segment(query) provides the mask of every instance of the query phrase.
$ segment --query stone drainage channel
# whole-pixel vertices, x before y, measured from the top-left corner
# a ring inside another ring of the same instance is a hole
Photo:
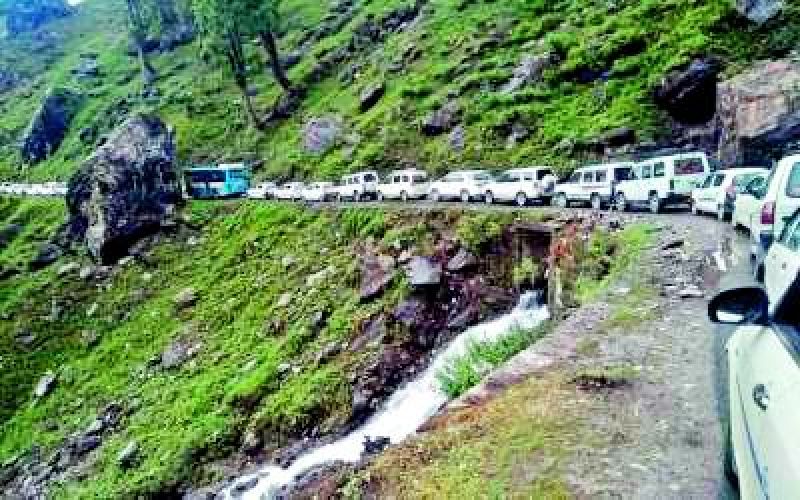
[[[497,340],[520,328],[527,329],[534,328],[549,317],[547,306],[541,305],[541,292],[525,292],[514,310],[493,320],[471,327],[457,337],[441,352],[434,358],[428,368],[417,377],[395,392],[386,403],[383,409],[359,428],[337,441],[310,451],[300,457],[288,467],[266,466],[252,474],[238,478],[223,494],[226,499],[262,500],[275,498],[286,488],[313,468],[337,462],[356,463],[361,460],[365,439],[386,438],[393,444],[399,443],[415,433],[418,428],[439,411],[442,406],[448,402],[448,397],[440,388],[437,375],[452,359],[464,354],[472,343]]]

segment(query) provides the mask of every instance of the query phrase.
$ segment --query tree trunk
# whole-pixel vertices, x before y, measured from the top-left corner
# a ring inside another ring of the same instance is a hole
[[[275,38],[273,32],[268,30],[264,30],[259,32],[260,41],[269,61],[270,66],[274,77],[284,91],[290,94],[293,92],[292,85],[290,81],[287,77],[283,67],[281,63]]]
[[[242,94],[243,102],[247,114],[253,126],[259,129],[262,128],[262,124],[256,113],[249,92],[245,58],[240,35],[235,32],[228,32],[227,37],[228,45],[226,53],[234,78],[236,84]]]
[[[150,63],[144,47],[145,31],[144,20],[141,13],[139,0],[127,0],[127,9],[131,35],[136,48],[141,69],[143,85],[148,88],[155,80],[158,74]]]

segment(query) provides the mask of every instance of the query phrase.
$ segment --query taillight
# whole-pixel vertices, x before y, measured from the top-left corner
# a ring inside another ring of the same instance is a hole
[[[763,205],[761,213],[761,225],[773,225],[775,220],[775,202],[768,202]]]

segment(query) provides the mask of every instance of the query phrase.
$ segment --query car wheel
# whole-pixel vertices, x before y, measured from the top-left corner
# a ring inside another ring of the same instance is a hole
[[[698,208],[697,203],[696,201],[692,200],[691,203],[691,213],[694,215],[700,215],[700,212]]]
[[[521,192],[516,195],[516,202],[518,206],[522,207],[527,205],[528,201],[527,195],[523,192]]]
[[[553,203],[556,207],[561,208],[567,208],[568,204],[568,201],[566,196],[564,193],[560,193],[555,195],[553,199]]]
[[[382,202],[385,200],[383,192],[380,192],[380,190],[377,194],[377,201]]]
[[[738,491],[739,487],[739,481],[734,452],[731,426],[729,422],[726,432],[724,456],[724,473],[727,479],[733,488]]]
[[[657,194],[654,193],[649,196],[649,202],[648,200],[650,212],[654,214],[658,214],[661,210],[661,202]]]
[[[353,200],[354,202],[358,202],[362,201],[362,196],[356,191],[354,192],[353,193]]]
[[[462,190],[460,194],[461,201],[464,203],[467,203],[471,201],[471,197],[468,191],[466,190]]]
[[[407,203],[409,199],[408,194],[406,191],[401,191],[400,196],[401,201],[405,203],[406,201]]]
[[[616,208],[619,212],[624,212],[628,210],[628,205],[626,197],[624,193],[618,193],[615,198],[615,202]]]
[[[601,210],[602,208],[602,202],[600,196],[597,194],[593,194],[590,200],[591,208],[595,210]]]
[[[437,191],[439,190],[432,190],[429,195],[430,200],[434,202],[439,202],[440,200],[440,193]]]
[[[484,202],[489,205],[493,204],[494,202],[494,197],[492,192],[491,191],[487,191],[484,196]]]

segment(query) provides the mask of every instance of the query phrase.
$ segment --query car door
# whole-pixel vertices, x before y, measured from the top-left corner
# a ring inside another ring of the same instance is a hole
[[[765,284],[772,307],[781,300],[800,272],[800,211],[791,217],[779,239],[771,246],[766,258],[764,272]]]
[[[709,186],[701,191],[701,210],[708,212],[717,212],[717,199],[722,190],[722,186],[725,181],[725,173],[718,173],[711,176],[711,182]]]
[[[788,219],[793,216],[795,212],[800,206],[800,163],[796,163],[790,167],[786,179],[785,186],[779,186],[776,198],[774,235],[781,234],[783,227]]]

